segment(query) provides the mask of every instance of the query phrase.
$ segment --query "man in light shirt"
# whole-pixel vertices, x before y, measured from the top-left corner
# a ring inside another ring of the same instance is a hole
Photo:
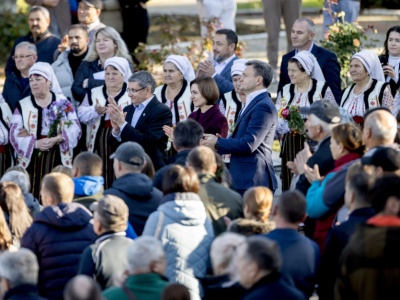
[[[113,128],[113,142],[119,142],[134,141],[141,145],[152,160],[155,168],[157,170],[164,166],[166,161],[166,150],[168,138],[163,131],[163,125],[172,126],[172,115],[171,110],[153,95],[156,85],[155,81],[151,74],[145,71],[140,71],[133,74],[129,79],[128,90],[128,94],[132,101],[132,104],[127,106],[122,110],[116,103],[111,100],[112,103],[108,105],[107,109]]]
[[[195,77],[206,76],[212,76],[216,82],[219,89],[220,95],[222,95],[233,90],[234,88],[231,76],[231,68],[234,61],[238,58],[235,53],[238,42],[238,38],[235,32],[229,29],[221,29],[216,32],[213,41],[213,49],[214,61],[207,60],[200,63]]]

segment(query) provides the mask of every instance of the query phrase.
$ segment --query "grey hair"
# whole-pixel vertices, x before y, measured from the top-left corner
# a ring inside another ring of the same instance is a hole
[[[216,238],[213,242],[211,246],[210,253],[211,260],[214,273],[219,269],[217,268],[222,268],[228,271],[231,266],[233,260],[236,252],[236,248],[240,245],[244,243],[246,240],[245,236],[236,233],[228,232],[224,232]],[[223,275],[222,273],[218,275]]]
[[[138,71],[131,75],[131,76],[128,81],[131,82],[137,82],[141,88],[146,88],[144,87],[150,86],[151,88],[151,93],[154,93],[154,91],[156,87],[156,83],[153,77],[149,72],[145,71]]]
[[[316,126],[320,126],[323,132],[327,134],[329,134],[331,133],[333,128],[339,124],[330,124],[322,120],[315,115],[313,113],[313,117],[311,120],[312,125]]]
[[[38,275],[39,267],[36,255],[30,250],[25,248],[21,248],[16,252],[3,252],[0,256],[0,277],[7,279],[12,287],[14,287],[25,284],[37,285],[38,279]]]
[[[250,60],[244,65],[249,66],[253,66],[254,70],[256,76],[261,76],[263,79],[263,84],[265,88],[268,88],[272,81],[274,73],[273,69],[268,63],[258,60]]]
[[[42,6],[33,6],[29,9],[28,16],[32,13],[38,12],[38,11],[42,13],[45,17],[46,19],[50,19],[50,14],[48,9]]]
[[[303,18],[298,18],[295,22],[295,23],[298,22],[305,22],[307,25],[309,33],[315,33],[315,29],[316,30],[314,22],[310,19],[305,17],[301,17]]]
[[[25,42],[21,42],[16,45],[15,50],[16,50],[23,47],[27,47],[28,50],[34,52],[36,55],[37,53],[37,49],[35,45],[31,43],[24,41]]]
[[[165,257],[165,253],[162,245],[160,241],[155,238],[151,236],[140,236],[129,246],[127,254],[129,272],[133,273],[145,269],[149,269],[152,262],[159,261]]]
[[[89,62],[96,61],[99,57],[99,56],[96,49],[96,39],[99,33],[101,33],[108,38],[112,39],[114,43],[117,47],[114,56],[127,58],[126,59],[130,62],[132,62],[132,58],[125,43],[118,32],[112,27],[108,26],[105,27],[100,29],[95,33],[95,34],[93,42],[91,43],[87,54],[84,60]]]
[[[386,143],[393,143],[395,139],[397,132],[396,120],[393,115],[387,116],[389,117],[385,119],[381,118],[373,118],[373,115],[370,115],[366,118],[364,127],[370,128],[372,136],[377,140]]]
[[[30,189],[30,182],[28,177],[23,173],[19,171],[14,170],[6,173],[1,177],[0,182],[12,182],[18,185],[21,190],[23,194],[25,194],[29,193]]]

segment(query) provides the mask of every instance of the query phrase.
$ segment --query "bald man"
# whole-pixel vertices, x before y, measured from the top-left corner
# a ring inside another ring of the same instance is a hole
[[[64,291],[64,300],[89,300],[102,299],[101,290],[98,284],[90,277],[86,275],[78,275],[71,279],[68,283]]]

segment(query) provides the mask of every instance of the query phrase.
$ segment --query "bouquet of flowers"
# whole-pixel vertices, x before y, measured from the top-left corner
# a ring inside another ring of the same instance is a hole
[[[293,135],[299,134],[305,136],[305,124],[303,119],[300,113],[300,109],[298,106],[294,106],[286,107],[288,106],[284,106],[279,110],[278,115],[278,117],[282,118],[288,122],[288,126],[291,130]]]
[[[48,137],[49,138],[57,136],[61,132],[61,128],[64,124],[68,126],[72,125],[72,121],[67,119],[67,114],[74,111],[74,109],[70,101],[65,99],[61,99],[58,101],[54,101],[48,109],[45,109],[44,114],[46,114],[50,123]]]

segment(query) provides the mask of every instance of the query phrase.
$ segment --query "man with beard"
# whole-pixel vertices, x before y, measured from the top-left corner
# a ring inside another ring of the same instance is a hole
[[[71,92],[71,87],[75,77],[75,75],[83,59],[87,55],[89,41],[88,34],[86,27],[82,25],[76,24],[70,27],[67,33],[69,49],[61,53],[56,61],[51,65],[62,89],[64,95],[70,99],[74,103],[75,107],[77,104],[74,99]]]
[[[214,61],[208,60],[201,62],[196,73],[196,77],[207,76],[213,77],[216,82],[219,89],[220,95],[224,95],[225,93],[230,92],[234,89],[231,76],[231,68],[234,61],[238,58],[235,53],[238,42],[238,38],[235,32],[229,29],[220,29],[215,32],[215,36],[213,38],[213,47]]]
[[[38,58],[37,59],[38,62],[42,62],[53,63],[54,59],[54,54],[57,49],[58,44],[60,43],[60,39],[49,32],[50,16],[49,12],[46,8],[39,6],[34,6],[30,8],[28,15],[28,20],[30,32],[26,35],[19,38],[15,41],[6,65],[5,70],[6,78],[13,72],[18,72],[13,56],[15,55],[15,49],[18,44],[22,42],[28,42],[32,43],[36,46]]]

